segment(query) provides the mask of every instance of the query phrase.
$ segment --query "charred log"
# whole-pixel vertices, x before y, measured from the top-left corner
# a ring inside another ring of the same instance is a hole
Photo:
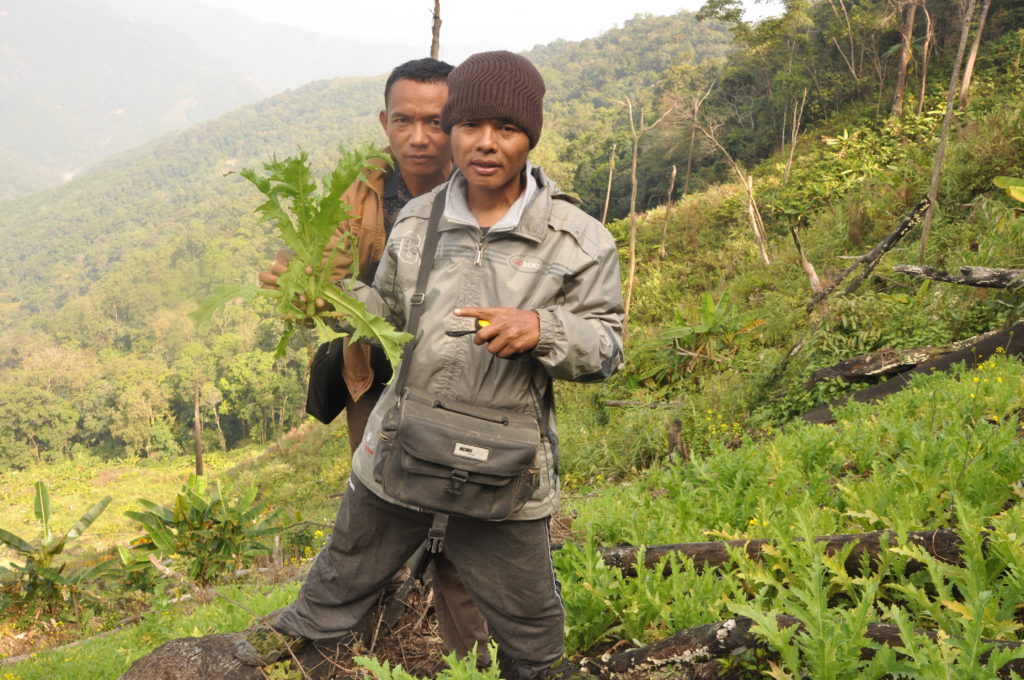
[[[947,371],[954,365],[962,362],[966,368],[971,368],[986,361],[1000,349],[1010,356],[1019,356],[1024,354],[1024,322],[1019,322],[1010,328],[983,336],[981,340],[973,343],[968,346],[920,364],[912,369],[896,375],[887,381],[843,397],[829,404],[811,410],[801,416],[807,422],[823,424],[835,422],[832,410],[850,400],[867,403],[873,402],[895,393],[905,388],[913,377],[920,374],[929,374],[939,371]]]
[[[768,545],[776,545],[774,541],[763,539],[742,540],[687,543],[651,546],[620,546],[597,549],[606,565],[620,569],[625,576],[635,576],[637,563],[642,554],[644,567],[648,569],[655,569],[666,556],[673,554],[690,559],[697,570],[724,565],[733,561],[730,552],[741,551],[753,559],[759,559]],[[813,541],[825,544],[825,553],[832,555],[847,547],[853,546],[845,564],[850,573],[858,573],[865,558],[871,564],[877,563],[882,551],[897,544],[897,537],[892,531],[857,534],[818,536]],[[910,532],[907,536],[908,543],[919,546],[942,562],[959,565],[961,540],[954,530],[938,530],[933,531]],[[673,567],[671,561],[665,561],[664,573],[670,573]]]

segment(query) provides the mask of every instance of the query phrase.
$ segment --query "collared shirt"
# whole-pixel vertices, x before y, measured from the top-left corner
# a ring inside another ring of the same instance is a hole
[[[468,183],[463,174],[455,168],[450,179],[444,214],[445,219],[450,222],[465,224],[480,228],[479,222],[470,210],[468,203]],[[518,198],[509,208],[503,217],[489,228],[495,231],[510,231],[518,224],[524,213],[538,191],[538,185],[532,171],[532,166],[528,160],[522,173],[525,173],[525,188]]]
[[[384,177],[382,204],[385,232],[389,236],[398,215],[402,209],[413,197],[402,176],[396,160],[394,168],[387,172]]]

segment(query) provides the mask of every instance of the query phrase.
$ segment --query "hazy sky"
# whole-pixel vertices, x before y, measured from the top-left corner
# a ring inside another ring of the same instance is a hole
[[[442,30],[441,34],[442,58],[446,58],[444,46],[472,46],[477,49],[507,49],[518,51],[558,39],[577,40],[594,37],[640,13],[667,15],[683,10],[698,11],[704,0],[627,0],[623,2],[604,2],[592,0],[518,0],[514,2],[497,2],[493,0],[441,0]],[[211,5],[230,8],[259,20],[295,26],[322,34],[335,35],[367,44],[395,43],[429,46],[433,0],[200,0]],[[747,18],[756,18],[771,13],[772,4],[743,0],[749,8]],[[446,57],[456,61],[463,56],[464,48]]]

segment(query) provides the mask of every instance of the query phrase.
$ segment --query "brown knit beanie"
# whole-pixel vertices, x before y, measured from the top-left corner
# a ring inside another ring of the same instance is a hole
[[[531,149],[538,143],[543,124],[543,100],[545,85],[541,75],[533,64],[524,57],[507,51],[494,51],[473,54],[451,72],[447,78],[448,98],[441,112],[441,127],[448,134],[454,125],[465,120],[504,119],[522,128],[529,138]]]

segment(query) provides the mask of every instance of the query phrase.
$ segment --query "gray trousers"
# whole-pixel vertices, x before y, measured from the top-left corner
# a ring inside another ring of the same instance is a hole
[[[503,657],[532,667],[550,664],[563,656],[564,613],[550,555],[548,520],[490,522],[451,516],[445,541],[447,557],[453,562],[472,598],[486,620]],[[342,637],[353,629],[377,601],[385,585],[425,540],[433,515],[402,508],[377,497],[353,476],[339,509],[331,536],[316,558],[295,602],[282,611],[274,625],[279,631],[315,640]]]

